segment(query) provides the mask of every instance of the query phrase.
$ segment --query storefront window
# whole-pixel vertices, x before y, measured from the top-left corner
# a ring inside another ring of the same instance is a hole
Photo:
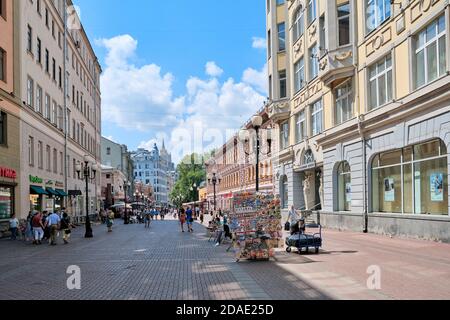
[[[13,191],[13,187],[5,186],[0,186],[0,219],[8,219],[12,216],[13,210],[13,195],[14,197]]]
[[[447,179],[448,171],[446,146],[439,139],[429,142],[395,151],[383,153],[376,156],[372,163],[372,200],[374,212],[384,212],[414,214],[448,215],[448,194]]]
[[[351,209],[351,180],[351,171],[348,162],[344,161],[339,164],[337,171],[338,195],[337,203],[338,205],[338,211],[350,211]]]

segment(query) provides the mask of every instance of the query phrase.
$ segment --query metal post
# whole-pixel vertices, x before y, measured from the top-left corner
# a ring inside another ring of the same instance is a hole
[[[89,192],[89,185],[88,187],[90,176],[90,170],[88,166],[88,163],[85,163],[84,173],[86,185],[86,229],[85,238],[93,238],[93,236],[89,215],[89,196],[88,198]]]
[[[216,181],[217,183],[216,178],[214,175],[213,180],[214,196],[214,211],[218,210],[216,208]]]
[[[260,147],[259,128],[260,127],[257,127],[255,128],[256,132],[257,148],[256,153],[256,192],[259,192],[259,163]]]
[[[124,201],[125,205],[125,209],[124,224],[129,224],[128,216],[127,203],[127,192],[128,186],[125,185],[124,187],[125,189],[125,199]]]

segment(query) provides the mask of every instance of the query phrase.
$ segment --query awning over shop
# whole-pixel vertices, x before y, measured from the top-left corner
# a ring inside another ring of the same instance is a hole
[[[64,190],[60,189],[55,189],[56,192],[62,197],[67,197],[68,195]]]
[[[46,189],[47,193],[53,196],[59,196],[61,195],[54,190],[54,189],[47,187]]]
[[[79,190],[69,190],[68,193],[69,196],[81,196],[82,194],[83,193]]]
[[[38,186],[30,186],[30,194],[39,195],[48,195],[48,191],[47,193],[42,187]]]

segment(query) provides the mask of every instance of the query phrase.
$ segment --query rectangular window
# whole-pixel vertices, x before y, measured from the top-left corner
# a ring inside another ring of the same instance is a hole
[[[55,37],[55,22],[56,21],[52,20],[52,35],[54,39]]]
[[[281,23],[277,25],[278,29],[278,51],[285,51],[286,47],[285,30],[285,23]]]
[[[293,37],[295,43],[304,33],[304,14],[302,8],[299,8],[296,12],[294,16],[293,33]]]
[[[374,30],[379,26],[386,20],[390,18],[391,14],[391,0],[366,0],[366,18],[367,34]]]
[[[46,168],[49,173],[51,170],[51,148],[48,144],[46,147],[46,161],[47,165]]]
[[[40,65],[42,62],[42,50],[41,46],[42,44],[40,38],[37,38],[37,53],[36,51],[37,57],[37,61]]]
[[[38,85],[37,84],[36,97],[36,106],[35,111],[42,114],[43,96],[43,92],[42,88]]]
[[[0,0],[0,16],[4,18],[6,21],[6,13],[5,2],[4,0]]]
[[[7,117],[6,113],[2,112],[0,112],[0,145],[6,145],[7,141],[6,136],[7,138]]]
[[[41,169],[43,168],[43,145],[42,141],[38,141],[38,168]]]
[[[76,140],[76,124],[74,119],[72,119],[72,139],[75,140]]]
[[[50,100],[51,100],[49,95],[46,95],[45,98],[45,102],[44,117],[48,120],[50,120],[51,111]]]
[[[28,142],[28,156],[29,164],[30,166],[34,166],[34,138],[30,136],[29,135]]]
[[[319,66],[319,54],[318,45],[316,44],[309,50],[310,52],[310,56],[309,67],[310,75],[309,73],[310,78],[309,79],[311,80],[317,77],[318,76]]]
[[[281,125],[280,138],[280,142],[281,150],[283,150],[289,147],[289,124],[290,123],[286,122]]]
[[[51,119],[51,123],[56,125],[57,117],[57,105],[55,101],[52,102]]]
[[[63,122],[64,118],[63,114],[63,110],[61,106],[58,106],[58,128],[61,130],[65,129],[63,127]]]
[[[309,0],[308,5],[308,9],[307,7],[308,13],[308,25],[309,25],[316,20],[317,16],[317,0]]]
[[[14,212],[14,189],[15,187],[3,185],[1,186],[0,187],[0,193],[2,197],[2,201],[0,204],[0,219],[4,220],[9,219],[11,218]]]
[[[62,88],[62,69],[63,68],[59,67],[58,80],[59,89],[60,88]]]
[[[6,53],[1,47],[0,50],[0,80],[6,82]]]
[[[295,92],[297,92],[301,90],[304,86],[305,84],[305,80],[304,61],[302,57],[294,66],[294,80]]]
[[[336,107],[336,115],[335,113],[336,125],[337,125],[349,120],[353,117],[353,109],[352,90],[351,81],[347,81],[335,89]]]
[[[41,1],[39,0],[35,1],[37,2],[37,11],[40,16],[41,14]]]
[[[33,49],[32,42],[32,29],[30,25],[28,25],[27,38],[27,51],[31,53],[32,53],[32,47]]]
[[[45,70],[48,74],[49,72],[49,52],[47,48],[45,51]]]
[[[418,88],[431,82],[446,73],[446,36],[445,15],[443,15],[434,21],[418,34],[415,38],[415,87]]]
[[[391,101],[392,99],[392,63],[391,56],[390,54],[369,68],[369,108],[372,109],[379,107]]]
[[[337,7],[338,13],[338,28],[339,46],[343,46],[349,44],[350,44],[350,6],[349,2],[344,4],[340,5]]]
[[[53,57],[52,59],[52,76],[54,81],[56,81],[56,61]]]
[[[29,77],[28,76],[27,83],[27,104],[30,108],[34,108],[34,80]]]
[[[287,81],[286,70],[283,70],[279,72],[279,82],[280,98],[286,98],[287,96]]]
[[[45,10],[45,24],[48,29],[49,27],[49,12],[47,7]]]
[[[53,149],[53,173],[58,173],[58,161],[57,156],[58,158],[58,153],[57,149]]]
[[[322,133],[323,129],[323,114],[322,101],[320,100],[311,106],[311,118],[312,132],[312,136],[318,135],[318,134]]]
[[[283,5],[285,2],[285,0],[278,0],[276,1],[277,5]]]
[[[273,79],[271,74],[269,77],[269,99],[271,99],[272,101],[273,97],[273,89],[272,91],[273,85]]]
[[[64,161],[64,159],[63,152],[60,152],[60,175],[63,175]]]
[[[271,32],[269,29],[267,38],[268,44],[268,57],[270,60],[272,51],[271,44]]]
[[[297,114],[296,119],[296,139],[297,143],[299,143],[303,141],[306,137],[307,136],[306,125],[306,119],[305,112],[304,110]]]

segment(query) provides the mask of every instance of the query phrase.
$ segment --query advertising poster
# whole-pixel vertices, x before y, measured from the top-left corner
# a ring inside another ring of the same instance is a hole
[[[441,173],[435,173],[430,176],[430,183],[431,201],[436,202],[440,202],[444,201],[443,179],[443,174]]]
[[[352,201],[351,194],[351,183],[346,183],[345,190],[345,196],[346,202],[350,202]]]
[[[395,184],[394,179],[389,177],[389,178],[384,179],[384,201],[387,202],[394,202],[395,200]]]

